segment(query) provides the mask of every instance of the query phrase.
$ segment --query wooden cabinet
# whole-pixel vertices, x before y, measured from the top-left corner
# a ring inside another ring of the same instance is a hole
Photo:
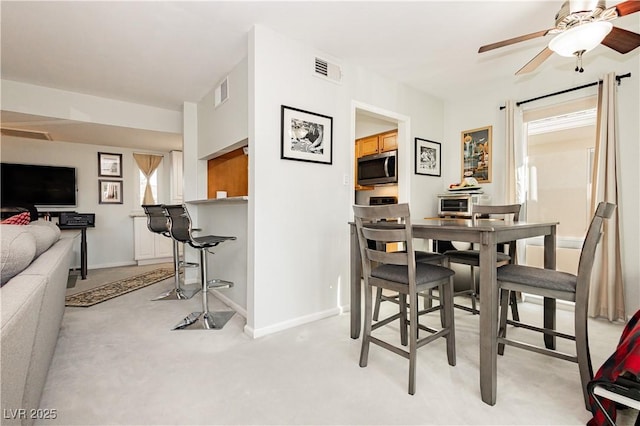
[[[389,132],[379,135],[379,152],[385,152],[394,150],[398,148],[397,135],[397,131],[392,131],[394,132]]]
[[[356,140],[356,157],[358,158],[363,156],[386,152],[397,149],[398,145],[397,140],[397,130],[390,131],[362,138]]]
[[[371,186],[364,186],[358,185],[357,181],[358,159],[363,156],[372,155],[394,150],[398,148],[397,135],[397,130],[390,131],[361,138],[355,141],[355,161],[354,170],[355,182],[354,184],[355,190],[371,190],[375,188]]]
[[[356,152],[356,157],[359,158],[363,156],[376,154],[379,153],[379,139],[377,135],[373,135],[365,138],[359,139],[355,142],[358,148]]]
[[[148,230],[146,217],[134,217],[134,258],[139,265],[169,262],[173,261],[173,250],[172,239]]]

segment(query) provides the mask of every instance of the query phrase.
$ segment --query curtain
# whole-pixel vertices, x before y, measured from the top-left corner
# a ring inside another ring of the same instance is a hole
[[[593,317],[607,317],[611,322],[618,319],[625,321],[624,294],[624,288],[622,276],[620,226],[618,208],[612,217],[604,222],[603,233],[594,262],[590,292],[589,315]],[[599,202],[604,201],[618,204],[618,164],[617,131],[616,125],[617,119],[616,105],[617,99],[615,73],[608,73],[603,79],[602,83],[599,87],[598,96],[597,137],[594,158],[591,213],[593,214]]]
[[[141,204],[155,204],[155,202],[149,180],[160,164],[164,156],[153,155],[149,154],[142,154],[134,153],[133,155],[136,162],[139,168],[144,175],[146,179],[146,185],[143,199]]]
[[[505,110],[506,162],[506,173],[505,185],[506,203],[511,204],[517,203],[522,205],[521,211],[519,216],[521,220],[526,220],[526,205],[525,207],[527,185],[526,154],[525,138],[523,136],[523,125],[522,110],[512,99],[505,102]],[[517,243],[517,258],[516,263],[524,264],[526,241],[520,239]]]

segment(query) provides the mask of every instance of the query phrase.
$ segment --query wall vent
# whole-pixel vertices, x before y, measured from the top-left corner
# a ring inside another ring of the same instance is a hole
[[[216,108],[226,101],[229,97],[229,90],[228,75],[222,81],[216,88],[214,94],[214,105]]]
[[[51,141],[53,140],[48,132],[44,131],[38,131],[21,129],[1,127],[0,131],[2,135],[16,137]]]
[[[314,75],[319,77],[324,78],[337,83],[340,83],[342,78],[342,74],[340,66],[329,62],[321,58],[315,57],[315,64]]]

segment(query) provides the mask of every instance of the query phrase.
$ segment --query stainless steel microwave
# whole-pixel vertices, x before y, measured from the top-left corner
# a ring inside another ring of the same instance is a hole
[[[397,183],[398,179],[397,150],[362,157],[358,159],[357,181],[359,185],[365,186],[370,185],[388,184]]]

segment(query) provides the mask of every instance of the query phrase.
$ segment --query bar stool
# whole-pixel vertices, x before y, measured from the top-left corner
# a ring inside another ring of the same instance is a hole
[[[223,242],[236,239],[236,237],[210,235],[197,237],[192,235],[192,221],[185,205],[161,205],[164,213],[168,220],[170,234],[173,239],[199,250],[200,254],[200,279],[202,294],[202,311],[191,313],[175,326],[171,330],[200,329],[208,330],[217,329],[222,329],[235,313],[234,311],[210,312],[208,305],[208,289],[233,288],[233,282],[219,279],[207,280],[207,253],[212,247],[216,247]]]
[[[174,278],[175,287],[171,290],[167,291],[152,299],[152,301],[163,300],[184,300],[189,299],[199,291],[200,287],[192,288],[181,288],[180,275],[181,268],[190,267],[198,267],[197,263],[184,262],[180,260],[179,247],[179,241],[172,239],[173,250]],[[168,220],[161,205],[141,205],[147,217],[147,227],[151,232],[160,234],[170,239]]]

